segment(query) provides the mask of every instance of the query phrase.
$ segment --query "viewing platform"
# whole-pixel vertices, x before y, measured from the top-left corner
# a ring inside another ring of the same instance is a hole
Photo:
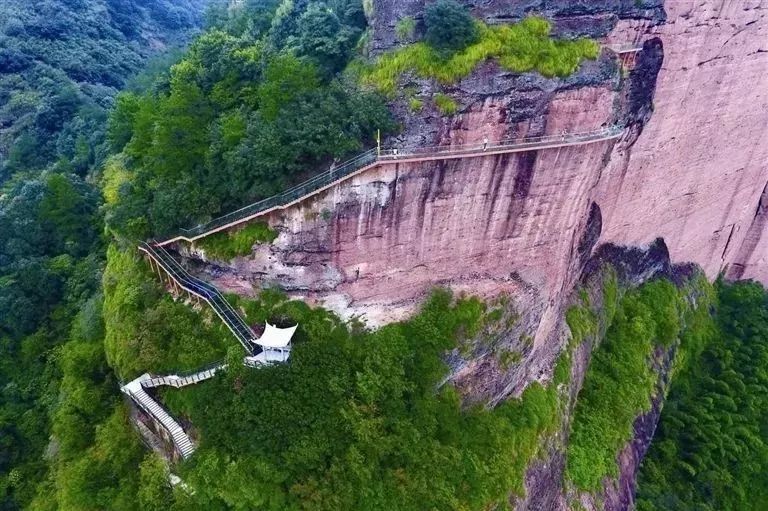
[[[630,43],[607,45],[606,47],[618,55],[618,57],[621,62],[622,69],[627,70],[631,70],[635,68],[638,54],[643,50],[643,42],[638,42],[634,43]]]

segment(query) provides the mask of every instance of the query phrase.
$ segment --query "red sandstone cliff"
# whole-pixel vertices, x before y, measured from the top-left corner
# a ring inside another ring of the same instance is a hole
[[[712,279],[723,270],[730,278],[754,278],[768,283],[768,5],[762,0],[679,0],[628,2],[528,2],[523,6],[491,1],[475,7],[476,14],[495,19],[516,18],[533,9],[555,18],[558,32],[602,36],[606,42],[647,42],[634,71],[624,78],[609,51],[567,80],[548,80],[539,76],[504,73],[491,63],[481,66],[474,74],[447,91],[461,103],[460,114],[446,119],[427,109],[420,117],[407,116],[402,105],[396,105],[406,131],[391,143],[403,146],[453,144],[567,130],[582,131],[621,120],[629,122],[628,134],[621,140],[563,149],[427,163],[390,165],[360,175],[268,220],[281,234],[273,245],[255,247],[252,256],[200,267],[221,287],[249,294],[262,285],[274,285],[350,316],[360,314],[374,325],[403,317],[417,306],[431,287],[442,285],[486,296],[509,292],[522,318],[505,337],[506,347],[523,352],[523,362],[503,372],[493,357],[479,348],[470,358],[452,357],[453,381],[471,398],[494,402],[521,391],[533,379],[545,379],[566,337],[561,321],[566,302],[591,254],[606,244],[644,247],[662,237],[673,262],[698,263]],[[396,17],[421,12],[423,1],[374,1],[374,52],[392,46]],[[623,476],[632,475],[642,450],[623,453]],[[625,488],[613,494],[619,510],[631,500]],[[421,96],[435,89],[430,82],[412,80]],[[534,346],[523,346],[523,336],[534,336]],[[560,502],[551,495],[537,502]],[[529,501],[530,509],[544,509]]]
[[[429,289],[439,284],[487,296],[506,291],[519,299],[518,307],[526,313],[521,329],[536,337],[536,347],[544,348],[562,313],[563,300],[573,288],[589,251],[605,242],[643,247],[659,236],[665,240],[674,262],[697,262],[711,278],[727,268],[729,276],[768,280],[768,236],[765,232],[768,170],[768,8],[759,1],[737,2],[709,0],[702,2],[666,1],[666,22],[657,9],[592,11],[550,6],[559,30],[608,31],[604,18],[614,16],[606,42],[647,41],[635,70],[623,80],[609,51],[565,81],[502,72],[490,62],[448,91],[462,103],[460,114],[446,119],[429,110],[418,118],[403,114],[406,130],[393,145],[456,144],[521,135],[581,131],[622,120],[632,124],[625,139],[569,148],[429,163],[391,165],[365,173],[268,220],[281,232],[273,246],[256,247],[253,255],[208,269],[220,286],[248,293],[261,284],[276,285],[347,315],[361,314],[373,324],[394,320],[412,311]],[[373,22],[380,40],[385,41],[395,22],[386,17],[386,1]],[[505,5],[490,4],[478,12],[491,19],[521,15]],[[548,366],[550,357],[531,358],[527,376],[535,376]],[[484,390],[494,400],[513,390],[507,384]],[[421,94],[429,94],[434,85],[413,79]]]

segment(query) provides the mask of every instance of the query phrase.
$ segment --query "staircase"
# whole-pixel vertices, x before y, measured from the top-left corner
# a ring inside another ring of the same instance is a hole
[[[153,243],[141,243],[138,249],[144,252],[173,279],[176,284],[188,292],[206,301],[235,336],[249,355],[254,356],[262,350],[252,344],[255,337],[253,332],[239,313],[235,311],[223,295],[213,286],[189,274],[163,247]]]
[[[150,374],[145,374],[120,388],[126,394],[142,409],[148,414],[155,419],[158,424],[169,433],[175,448],[184,460],[193,454],[195,447],[188,435],[169,413],[145,392],[143,382],[151,379]]]

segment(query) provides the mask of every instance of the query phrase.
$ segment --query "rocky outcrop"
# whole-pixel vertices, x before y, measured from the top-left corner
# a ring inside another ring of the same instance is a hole
[[[523,298],[519,308],[532,314],[526,335],[534,336],[536,349],[544,349],[562,314],[563,302],[578,278],[586,254],[581,241],[587,233],[595,247],[607,243],[644,247],[659,237],[664,238],[674,262],[697,262],[711,278],[731,265],[730,276],[767,280],[764,191],[768,178],[765,113],[768,109],[768,52],[762,50],[768,19],[759,1],[745,6],[712,0],[702,3],[666,2],[667,22],[654,4],[641,2],[647,9],[635,12],[622,2],[607,2],[604,11],[616,19],[607,42],[646,40],[634,70],[625,77],[608,51],[567,80],[546,79],[534,74],[517,75],[502,72],[490,62],[449,90],[462,106],[460,113],[448,119],[428,110],[418,117],[401,112],[406,128],[392,145],[458,144],[520,136],[582,131],[619,121],[629,123],[624,140],[534,152],[382,167],[362,174],[269,219],[281,234],[272,246],[256,246],[252,256],[203,268],[220,286],[241,293],[255,292],[261,285],[279,286],[297,296],[331,307],[344,316],[360,315],[374,325],[403,317],[413,310],[432,286],[443,285],[489,297],[504,292]],[[533,353],[530,372],[519,379],[520,384],[540,373]],[[517,386],[503,385],[487,396],[493,401]],[[426,95],[432,84],[416,82]],[[554,2],[544,12],[561,13]],[[493,18],[490,4],[481,12]],[[599,211],[599,227],[590,220]],[[373,4],[384,13],[386,2]],[[398,8],[407,11],[408,3],[398,2]],[[587,15],[597,15],[593,5]]]
[[[617,246],[652,247],[650,252],[637,251],[640,271],[627,269],[637,282],[656,272],[643,258],[661,249],[675,263],[696,263],[712,279],[724,270],[730,278],[754,278],[768,283],[768,113],[768,7],[759,0],[666,0],[580,2],[536,1],[505,3],[489,0],[472,8],[489,20],[515,19],[534,11],[553,17],[559,33],[600,35],[608,43],[643,42],[633,71],[621,72],[616,57],[607,51],[565,81],[503,72],[491,62],[480,66],[470,77],[445,90],[460,103],[460,113],[447,119],[428,107],[418,116],[406,113],[404,105],[395,105],[405,130],[390,143],[399,146],[451,145],[522,136],[587,130],[621,121],[629,126],[623,139],[576,147],[416,164],[390,165],[363,173],[267,220],[281,233],[273,245],[257,245],[249,257],[199,266],[220,287],[242,293],[256,293],[261,286],[279,286],[295,296],[330,307],[346,317],[360,315],[374,326],[401,318],[413,311],[432,287],[440,285],[490,298],[506,292],[521,317],[496,343],[522,354],[521,363],[502,369],[491,351],[478,344],[468,356],[451,354],[452,379],[468,399],[492,404],[522,391],[532,380],[547,380],[566,336],[562,318],[573,288],[598,254]],[[620,457],[622,474],[607,500],[615,510],[629,505],[634,474],[656,420],[651,414],[638,422],[638,439]],[[373,52],[385,50],[395,44],[394,26],[398,18],[423,12],[422,1],[375,0]],[[555,477],[563,461],[555,456],[531,469],[529,495],[539,495],[520,509],[545,509],[562,499],[534,481]],[[414,79],[409,85],[425,98],[434,91],[434,84]],[[204,254],[192,249],[191,257],[205,260]],[[586,368],[588,356],[576,366]]]

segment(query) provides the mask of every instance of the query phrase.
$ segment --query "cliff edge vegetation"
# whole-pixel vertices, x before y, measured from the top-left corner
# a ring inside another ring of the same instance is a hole
[[[432,39],[407,45],[380,56],[374,63],[362,68],[361,77],[363,82],[389,95],[393,95],[400,79],[405,74],[411,72],[420,78],[433,79],[443,85],[450,85],[467,76],[481,63],[487,60],[495,60],[502,69],[518,73],[536,71],[547,77],[567,76],[575,72],[582,59],[596,59],[599,53],[599,46],[595,41],[585,38],[573,40],[556,40],[551,35],[551,24],[541,17],[528,17],[518,23],[507,25],[489,26],[477,20],[472,20],[476,36],[467,38],[463,45],[442,47]],[[435,18],[431,23],[438,25],[445,18]],[[428,37],[430,28],[430,18],[426,18]]]

